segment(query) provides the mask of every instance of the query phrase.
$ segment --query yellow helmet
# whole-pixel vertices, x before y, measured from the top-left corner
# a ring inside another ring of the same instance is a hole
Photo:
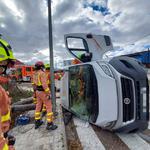
[[[15,60],[15,57],[13,55],[12,49],[10,45],[4,40],[0,38],[0,61],[7,60],[7,59],[10,60]]]
[[[50,69],[50,64],[46,64],[44,65],[46,70]]]

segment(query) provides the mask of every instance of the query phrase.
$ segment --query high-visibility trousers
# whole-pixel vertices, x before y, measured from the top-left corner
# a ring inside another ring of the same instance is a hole
[[[36,93],[34,91],[33,98],[33,103],[36,104],[37,104],[37,102]],[[43,104],[42,111],[42,112],[46,112],[46,108],[45,104]]]
[[[52,105],[51,100],[47,98],[47,96],[45,92],[43,91],[36,91],[36,95],[37,101],[35,113],[35,120],[40,120],[41,118],[41,111],[43,104],[45,105],[47,114],[47,122],[49,123],[53,122],[53,118]]]

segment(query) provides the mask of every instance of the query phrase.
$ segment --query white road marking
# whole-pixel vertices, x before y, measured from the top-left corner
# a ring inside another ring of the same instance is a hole
[[[89,126],[86,122],[84,122],[81,120],[77,118],[72,119],[74,120],[74,125],[76,126],[76,130],[82,146],[83,148],[83,150],[105,150],[105,148],[101,142],[92,128],[90,124]]]
[[[130,134],[132,133],[128,134],[119,133],[117,134],[124,143],[132,150],[150,150],[150,144],[149,144],[146,142],[136,134]]]

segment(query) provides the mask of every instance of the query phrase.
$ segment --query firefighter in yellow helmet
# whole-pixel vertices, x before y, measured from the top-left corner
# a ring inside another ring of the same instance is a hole
[[[10,103],[10,99],[7,92],[3,89],[1,85],[0,86],[0,150],[14,150],[14,148],[13,146],[15,142],[15,138],[12,136],[10,136],[7,134],[9,130],[10,124],[10,110],[11,112]],[[6,74],[7,67],[8,68],[15,64],[14,63],[15,58],[14,58],[12,50],[10,45],[4,40],[0,38],[0,75]],[[1,77],[0,79],[0,85],[1,83]]]
[[[46,64],[44,65],[45,67],[45,72],[47,80],[47,84],[50,89],[50,64]],[[46,106],[47,105],[43,104],[42,111],[42,112],[43,117],[46,113]]]
[[[45,71],[47,79],[47,83],[50,88],[50,64],[45,64]]]

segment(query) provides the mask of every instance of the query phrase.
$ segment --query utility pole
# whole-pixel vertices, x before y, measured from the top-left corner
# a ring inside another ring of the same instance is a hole
[[[48,19],[49,35],[49,43],[50,59],[50,76],[51,90],[51,94],[53,107],[53,111],[55,114],[56,110],[56,101],[55,92],[55,88],[54,73],[54,65],[53,61],[54,63],[53,58],[53,42],[52,27],[52,20],[51,5],[51,0],[48,0]]]

